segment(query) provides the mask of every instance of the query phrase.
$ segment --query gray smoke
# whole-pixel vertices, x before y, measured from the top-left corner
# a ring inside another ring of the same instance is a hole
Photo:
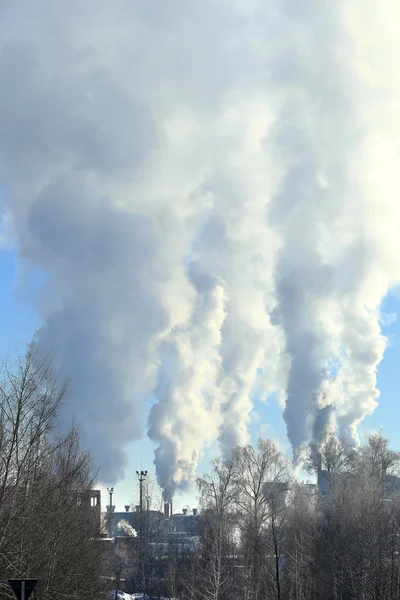
[[[377,321],[380,300],[387,290],[386,284],[370,300],[366,287],[372,266],[378,257],[373,249],[375,232],[366,226],[369,197],[363,195],[356,174],[367,136],[360,102],[367,91],[352,59],[358,40],[346,37],[351,31],[353,14],[328,2],[317,3],[306,17],[295,2],[288,2],[285,23],[289,24],[287,43],[272,68],[271,84],[280,88],[290,89],[291,93],[280,99],[277,119],[273,136],[277,155],[282,167],[280,184],[270,206],[270,223],[282,240],[275,271],[277,306],[274,312],[275,323],[283,329],[290,363],[286,389],[287,397],[284,413],[289,439],[295,451],[312,436],[318,441],[329,424],[322,416],[332,415],[335,406],[342,436],[357,444],[356,424],[376,406],[376,367],[382,357],[385,344]],[[355,12],[362,7],[354,1],[352,8]]]
[[[71,379],[70,410],[77,414],[85,441],[99,463],[103,480],[112,484],[124,474],[126,443],[142,436],[148,420],[149,437],[156,442],[155,460],[158,479],[168,497],[189,483],[205,447],[218,437],[224,455],[248,439],[248,425],[255,389],[262,400],[274,394],[285,403],[284,416],[294,453],[307,439],[319,440],[334,420],[346,441],[357,444],[357,424],[377,406],[376,371],[386,343],[379,326],[380,300],[400,280],[399,211],[397,204],[397,109],[400,93],[397,63],[400,51],[395,22],[400,10],[392,0],[383,0],[377,16],[373,0],[287,2],[251,0],[152,3],[133,0],[65,0],[9,1],[2,3],[0,59],[0,181],[4,198],[1,244],[13,240],[23,268],[39,273],[44,283],[37,307],[44,325],[38,335],[44,352],[51,351],[62,374]],[[148,403],[153,394],[154,403],[148,415]]]
[[[313,424],[312,439],[316,447],[320,446],[324,439],[324,434],[336,433],[336,424],[334,411],[334,407],[332,404],[328,404],[328,405],[320,409],[316,412]]]

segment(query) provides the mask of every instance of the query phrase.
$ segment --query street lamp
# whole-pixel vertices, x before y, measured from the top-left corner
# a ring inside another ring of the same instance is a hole
[[[139,500],[140,508],[140,512],[144,511],[143,510],[143,483],[148,475],[148,471],[144,471],[136,471],[136,474],[139,482],[140,490],[140,502]]]
[[[114,492],[114,488],[112,487],[108,488],[107,489],[109,496],[109,538],[111,538],[112,532],[112,497]]]
[[[137,478],[139,482],[140,494],[139,508],[140,512],[139,519],[140,528],[139,547],[140,559],[141,575],[143,592],[145,592],[144,562],[143,531],[143,483],[148,475],[148,471],[142,471],[136,471]]]

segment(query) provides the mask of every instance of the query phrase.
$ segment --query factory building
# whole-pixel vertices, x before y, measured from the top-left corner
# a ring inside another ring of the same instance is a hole
[[[318,498],[321,500],[331,498],[333,487],[338,484],[352,486],[352,481],[354,486],[355,476],[352,472],[342,473],[334,472],[321,468],[321,462],[319,462],[317,473],[317,486]],[[390,474],[384,474],[382,480],[382,497],[385,499],[389,499],[394,494],[400,492],[400,477]]]
[[[135,511],[126,510],[123,512],[113,512],[111,515],[111,537],[140,537],[142,533],[149,538],[162,538],[166,541],[177,537],[178,534],[194,537],[199,534],[201,518],[198,514],[197,509],[190,511],[183,509],[182,513],[177,513],[173,514],[173,508],[171,503],[164,504],[164,511],[146,510],[141,512],[139,506],[135,507]]]

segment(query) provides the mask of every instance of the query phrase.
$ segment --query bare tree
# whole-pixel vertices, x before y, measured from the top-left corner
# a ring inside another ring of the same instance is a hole
[[[315,555],[316,539],[319,521],[317,510],[316,493],[312,486],[297,484],[292,485],[290,503],[287,513],[287,521],[284,574],[286,582],[286,592],[288,597],[294,600],[313,600],[315,596],[315,581],[317,571],[315,565]]]
[[[280,524],[282,516],[278,514],[284,509],[284,498],[289,486],[286,460],[284,461],[278,448],[270,440],[260,439],[256,449],[249,445],[237,449],[235,453],[235,501],[240,517],[239,522],[242,533],[242,541],[246,564],[246,574],[244,594],[244,598],[255,600],[271,592],[271,585],[274,590],[274,597],[281,599],[280,565],[281,557],[278,541],[282,535]],[[272,531],[273,549],[272,554],[268,536]]]
[[[90,456],[79,448],[79,432],[74,424],[66,434],[59,434],[57,420],[66,389],[53,374],[50,361],[39,356],[34,339],[24,355],[18,356],[13,362],[9,359],[3,361],[0,376],[0,567],[4,579],[11,577],[35,576],[41,579],[36,592],[38,598],[64,598],[66,594],[75,595],[83,593],[88,598],[98,598],[102,591],[103,550],[97,539],[99,534],[99,515],[87,500],[87,491],[92,485],[92,469]],[[2,584],[2,593],[9,595],[8,589]]]
[[[357,459],[357,454],[356,450],[332,433],[328,432],[319,446],[313,445],[310,447],[304,447],[302,451],[305,469],[310,472],[317,472],[319,468],[324,470],[331,474],[347,472],[353,470]]]
[[[399,481],[395,478],[388,479],[392,485],[387,489],[387,470],[395,467],[398,460],[397,454],[389,450],[387,442],[379,436],[372,436],[366,445],[359,450],[350,470],[339,472],[330,480],[329,493],[324,502],[318,504],[319,516],[319,525],[315,541],[315,571],[318,575],[315,582],[317,595],[342,599],[352,598],[375,599],[398,598],[398,586],[395,592],[395,582],[398,572],[399,531],[395,516],[396,498]]]
[[[197,480],[203,511],[203,534],[200,540],[197,580],[196,584],[198,597],[207,600],[219,600],[224,597],[232,598],[232,588],[234,581],[232,570],[232,565],[235,552],[234,533],[234,501],[235,493],[234,484],[235,468],[233,463],[229,461],[214,461],[212,473],[205,475]]]
[[[386,476],[397,472],[400,464],[400,453],[391,449],[387,438],[384,438],[381,432],[370,435],[367,440],[367,444],[361,447],[358,457],[358,470],[364,468],[367,475],[377,478],[383,482]]]

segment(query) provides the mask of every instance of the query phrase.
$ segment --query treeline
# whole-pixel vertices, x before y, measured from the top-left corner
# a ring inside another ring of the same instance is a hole
[[[189,549],[179,548],[172,543],[159,561],[154,554],[150,557],[148,591],[156,597],[165,596],[189,600],[393,600],[400,597],[400,482],[395,476],[400,464],[400,454],[391,450],[386,439],[374,434],[363,447],[355,451],[332,436],[327,436],[320,448],[305,451],[305,465],[311,473],[320,470],[320,494],[313,486],[297,483],[290,475],[290,465],[285,461],[277,447],[270,440],[260,440],[256,448],[249,446],[238,449],[232,461],[215,462],[212,473],[198,480],[202,506],[201,530],[195,544]]]
[[[39,578],[39,583],[35,592],[37,600],[62,600],[69,598],[102,599],[115,582],[106,575],[131,582],[132,591],[146,590],[151,596],[190,600],[400,600],[400,480],[396,476],[400,466],[400,454],[390,449],[388,441],[380,435],[372,435],[365,445],[356,451],[328,435],[319,448],[303,449],[304,466],[312,473],[319,473],[319,494],[313,486],[300,484],[292,477],[290,464],[270,440],[260,440],[257,447],[247,446],[236,449],[231,461],[217,461],[210,473],[197,480],[202,511],[189,544],[180,544],[177,537],[166,535],[162,519],[151,527],[145,523],[143,538],[133,538],[132,553],[106,555],[106,542],[100,540],[98,515],[86,500],[85,492],[92,487],[93,475],[90,456],[80,449],[78,429],[73,425],[68,432],[61,432],[58,421],[66,390],[54,374],[48,361],[37,356],[34,341],[23,356],[3,361],[0,368],[0,598],[13,598],[6,581],[11,578]]]
[[[24,355],[2,361],[0,368],[0,598],[14,597],[6,582],[11,578],[38,578],[39,582],[35,591],[36,600],[59,600],[72,597],[98,600],[104,596],[105,581],[104,543],[99,541],[99,522],[84,493],[92,486],[92,469],[90,456],[80,449],[78,429],[73,425],[68,432],[61,433],[57,422],[66,390],[53,373],[49,361],[41,359],[35,351],[35,340]]]

